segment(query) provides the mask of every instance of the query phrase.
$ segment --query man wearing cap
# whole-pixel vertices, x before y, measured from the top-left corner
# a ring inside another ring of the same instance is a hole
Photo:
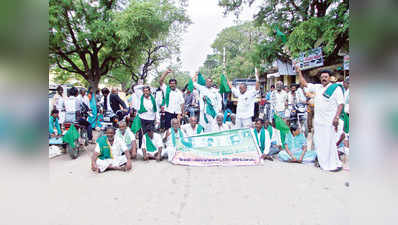
[[[315,84],[307,83],[301,72],[300,68],[298,65],[295,70],[298,72],[301,85],[307,88],[307,91],[315,93],[314,106],[314,119],[313,121],[314,133],[313,137],[318,159],[318,163],[323,170],[333,171],[337,171],[341,170],[342,166],[338,156],[336,141],[336,134],[344,104],[344,95],[342,86],[338,84],[332,84],[330,81],[331,72],[327,70],[320,71],[320,76],[321,84]]]

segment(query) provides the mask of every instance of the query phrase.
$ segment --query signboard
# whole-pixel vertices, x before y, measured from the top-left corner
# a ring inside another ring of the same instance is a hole
[[[182,138],[181,140],[176,142],[176,152],[171,162],[178,165],[199,166],[242,166],[257,165],[261,163],[260,159],[261,153],[255,141],[255,139],[251,129],[236,129],[234,130],[229,130],[218,132],[201,134],[196,136],[186,137]]]
[[[350,56],[349,55],[345,55],[344,58],[344,70],[349,70],[350,68]]]
[[[322,66],[324,65],[322,52],[322,48],[320,47],[318,47],[305,52],[301,52],[298,58],[296,58],[292,60],[293,65],[294,67],[297,63],[299,65],[301,70],[305,70],[313,68]]]

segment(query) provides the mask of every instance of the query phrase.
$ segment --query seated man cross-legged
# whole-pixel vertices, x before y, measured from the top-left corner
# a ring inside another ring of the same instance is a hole
[[[129,152],[132,159],[135,159],[137,154],[137,151],[136,138],[132,131],[129,128],[128,130],[126,125],[127,125],[125,121],[120,121],[118,125],[119,125],[119,129],[116,130],[116,135],[115,133],[116,138],[118,138],[122,139],[125,143],[127,147]]]
[[[167,155],[169,160],[170,162],[173,158],[175,154],[176,150],[176,145],[179,140],[184,137],[184,133],[183,132],[180,128],[180,125],[178,120],[174,118],[174,119],[171,120],[171,125],[172,127],[168,129],[165,133],[163,140],[163,141],[166,145],[165,153],[167,153]],[[189,124],[188,124],[189,126],[191,125]],[[162,154],[165,155],[166,155],[166,154]]]
[[[296,124],[292,124],[290,128],[291,132],[286,135],[285,142],[285,146],[284,150],[280,151],[278,155],[278,156],[281,161],[288,162],[295,162],[299,163],[306,162],[314,162],[316,157],[316,152],[314,151],[307,151],[307,146],[306,139],[302,133],[301,134],[299,128]]]
[[[115,131],[113,127],[108,127],[106,130],[106,136],[102,136],[97,139],[96,144],[95,150],[92,157],[91,167],[94,172],[103,172],[109,169],[126,171],[131,169],[131,163],[130,154],[124,140],[120,138],[115,137]]]
[[[162,153],[163,145],[161,137],[161,135],[157,133],[155,133],[155,129],[152,125],[143,137],[142,146],[140,150],[139,148],[138,155],[142,156],[144,160],[152,159],[156,159],[157,161],[161,161],[162,156],[165,156],[165,153]]]

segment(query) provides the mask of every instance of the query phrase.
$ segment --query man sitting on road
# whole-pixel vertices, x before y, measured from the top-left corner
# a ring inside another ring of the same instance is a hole
[[[156,159],[157,161],[161,161],[162,155],[166,154],[162,152],[163,146],[161,135],[157,133],[155,133],[155,129],[152,125],[143,137],[142,142],[142,146],[138,153],[141,157],[142,156],[145,161],[149,159]]]
[[[314,162],[316,157],[316,152],[314,151],[307,151],[307,144],[305,136],[301,133],[299,127],[295,124],[293,124],[289,127],[291,132],[286,135],[284,150],[280,152],[279,152],[278,156],[281,161],[288,162],[294,162],[298,163],[307,162]]]
[[[58,120],[59,115],[59,111],[57,109],[53,109],[49,118],[49,134],[51,138],[61,137],[62,133]],[[57,130],[54,130],[55,129]]]
[[[218,114],[216,118],[216,122],[213,126],[211,130],[211,132],[214,132],[227,130],[229,129],[228,125],[224,124],[223,121],[224,116],[222,114]]]
[[[270,146],[270,150],[268,154],[268,156],[272,156],[278,153],[282,150],[282,144],[281,140],[280,131],[275,128],[275,122],[273,118],[272,123],[272,124],[267,121],[269,120],[265,121],[265,126],[264,126],[267,130],[269,134],[270,138],[271,145]]]
[[[185,135],[186,136],[193,136],[201,133],[205,130],[204,129],[201,125],[197,123],[197,117],[193,116],[189,118],[189,124],[185,124],[181,126],[183,127],[181,128]]]
[[[122,139],[125,143],[127,147],[129,152],[132,159],[135,159],[137,154],[136,138],[131,129],[127,129],[126,130],[127,126],[125,121],[120,121],[118,125],[119,125],[119,129],[116,130],[116,138],[118,138]]]
[[[257,118],[255,121],[255,127],[253,130],[254,136],[256,139],[256,143],[258,146],[260,150],[262,155],[261,156],[262,159],[268,159],[272,161],[272,158],[268,156],[268,154],[270,150],[270,136],[267,130],[265,129],[264,128],[264,124],[262,119]]]
[[[95,150],[92,157],[91,166],[94,172],[102,173],[106,170],[119,170],[126,171],[131,169],[131,164],[130,153],[123,139],[119,138],[115,138],[115,131],[113,127],[108,127],[106,130],[106,136],[102,136],[97,139],[96,144]]]
[[[179,140],[184,137],[184,134],[180,127],[180,125],[178,119],[175,118],[171,120],[171,123],[172,127],[168,129],[165,133],[163,140],[163,141],[166,145],[166,148],[163,154],[162,153],[162,157],[164,157],[168,156],[168,160],[171,161],[173,158],[175,154],[176,150],[176,145]]]

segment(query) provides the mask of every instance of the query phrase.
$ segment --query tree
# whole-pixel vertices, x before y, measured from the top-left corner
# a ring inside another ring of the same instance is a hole
[[[185,16],[185,11],[176,7],[170,1],[164,0],[131,0],[126,5],[127,1],[117,0],[49,0],[49,52],[50,64],[56,63],[58,67],[71,73],[75,73],[80,75],[92,85],[96,90],[101,77],[107,75],[111,71],[122,56],[127,56],[132,59],[137,59],[133,65],[138,66],[143,58],[142,53],[148,48],[162,35],[168,32],[171,25],[175,20]]]
[[[208,55],[203,65],[200,69],[201,73],[211,77],[216,82],[218,82],[220,75],[224,72],[223,59],[224,49],[225,47],[226,62],[225,73],[231,80],[235,78],[242,78],[254,76],[254,68],[257,64],[253,57],[255,51],[255,47],[257,43],[266,38],[262,27],[255,27],[251,21],[246,23],[240,24],[223,29],[217,36],[216,40],[212,44],[213,54]]]
[[[326,65],[333,64],[340,60],[338,54],[340,50],[348,51],[349,15],[349,0],[305,0],[301,1],[289,0],[265,0],[260,6],[258,11],[254,16],[254,20],[257,26],[266,26],[268,29],[268,38],[256,45],[258,58],[271,62],[276,59],[280,59],[284,61],[289,61],[291,56],[295,56],[300,52],[319,46],[323,47]],[[251,6],[256,0],[220,0],[219,5],[225,9],[225,14],[232,12],[238,16],[244,6]],[[287,42],[283,41],[277,30],[286,35],[288,38]]]

